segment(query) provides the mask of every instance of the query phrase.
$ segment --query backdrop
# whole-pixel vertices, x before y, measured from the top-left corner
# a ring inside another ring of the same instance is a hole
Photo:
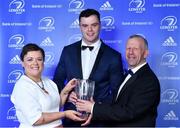
[[[46,52],[45,70],[43,74],[51,78],[52,78],[61,54],[62,48],[66,45],[70,44],[77,40],[81,39],[81,35],[78,24],[78,16],[81,11],[87,8],[93,8],[98,10],[101,14],[101,20],[102,24],[101,37],[105,43],[122,53],[124,65],[126,68],[126,61],[124,60],[125,44],[128,37],[133,34],[142,34],[149,42],[150,55],[148,58],[148,62],[160,80],[161,88],[161,100],[158,111],[157,127],[180,127],[180,105],[179,101],[180,85],[179,55],[180,55],[179,49],[180,35],[180,0],[0,0],[0,127],[17,127],[19,124],[15,113],[15,109],[10,100],[10,96],[15,83],[23,73],[20,60],[19,54],[23,46],[28,43],[35,43],[41,46]]]

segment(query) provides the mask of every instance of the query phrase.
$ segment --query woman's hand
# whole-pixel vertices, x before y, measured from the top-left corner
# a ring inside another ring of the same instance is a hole
[[[81,113],[78,112],[73,110],[66,110],[65,112],[64,110],[65,116],[65,117],[75,121],[85,121],[85,119],[81,118],[80,119]]]
[[[69,94],[69,93],[77,84],[77,79],[73,78],[73,79],[69,81],[63,89],[61,93],[65,94]]]
[[[68,98],[68,102],[70,102],[74,104],[75,106],[77,101],[77,96],[75,92],[73,91],[72,91],[69,96]]]
[[[72,90],[77,84],[77,79],[73,78],[73,79],[69,81],[63,89],[60,94],[61,104],[62,107],[65,103],[69,94]]]

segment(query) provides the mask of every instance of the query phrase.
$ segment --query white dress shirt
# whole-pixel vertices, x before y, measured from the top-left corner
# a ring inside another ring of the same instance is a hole
[[[82,62],[81,60],[82,66],[83,79],[88,79],[89,77],[95,62],[97,55],[101,45],[101,41],[99,40],[98,40],[94,43],[91,45],[87,45],[82,39],[82,44],[80,45],[85,46],[92,46],[94,47],[92,51],[89,50],[89,48],[84,49],[86,50],[81,50],[81,54]]]

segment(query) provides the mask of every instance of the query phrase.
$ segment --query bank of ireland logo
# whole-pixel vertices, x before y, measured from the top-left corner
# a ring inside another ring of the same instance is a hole
[[[20,79],[20,78],[23,74],[23,71],[21,70],[14,70],[10,72],[8,76],[8,83],[16,83],[16,81]]]
[[[38,29],[40,30],[44,30],[46,32],[51,32],[52,30],[56,30],[55,29],[54,25],[55,21],[53,17],[46,17],[42,18],[39,22],[39,26]]]
[[[177,29],[178,28],[177,23],[177,18],[174,16],[167,16],[165,17],[161,20],[160,27],[161,30],[173,31]]]
[[[178,65],[177,58],[178,60],[178,55],[174,52],[166,52],[166,53],[162,55],[161,61],[161,65],[169,67],[174,67]]]
[[[82,39],[82,35],[80,34],[76,34],[72,35],[69,39],[69,44],[74,43],[72,42],[76,42]]]
[[[144,6],[145,4],[145,0],[131,0],[129,4],[129,9],[128,9],[130,12],[141,13],[145,11],[146,10]]]
[[[69,4],[69,7],[68,12],[74,12],[78,14],[83,10],[84,4],[84,0],[71,0]]]
[[[178,93],[177,89],[166,89],[166,90],[162,92],[161,97],[161,102],[163,103],[167,103],[171,105],[173,105],[179,103],[178,94]]]
[[[115,23],[114,17],[110,16],[106,16],[102,18],[101,17],[102,29],[103,29],[107,31],[111,31],[111,30],[115,29],[114,23]]]
[[[12,107],[8,109],[6,118],[8,119],[6,120],[18,121],[16,113],[16,111],[15,107]]]
[[[8,47],[17,49],[21,49],[24,45],[24,36],[21,34],[17,34],[15,35],[14,35],[9,38]]]
[[[21,13],[25,12],[24,5],[25,7],[25,3],[24,0],[14,0],[10,2],[9,7],[9,12],[12,12],[16,14],[23,14]]]
[[[45,55],[45,65],[48,67],[52,66],[54,63],[54,53],[50,52],[46,52]]]

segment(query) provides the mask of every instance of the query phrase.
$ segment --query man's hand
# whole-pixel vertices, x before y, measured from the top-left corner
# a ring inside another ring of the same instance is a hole
[[[85,126],[89,124],[90,124],[92,118],[92,114],[91,113],[88,117],[88,119],[84,122],[86,123],[81,124],[81,126]]]
[[[95,102],[94,102],[92,98],[91,97],[91,101],[83,100],[78,99],[76,103],[76,107],[78,111],[84,111],[88,113],[91,113],[91,111],[93,108]]]

